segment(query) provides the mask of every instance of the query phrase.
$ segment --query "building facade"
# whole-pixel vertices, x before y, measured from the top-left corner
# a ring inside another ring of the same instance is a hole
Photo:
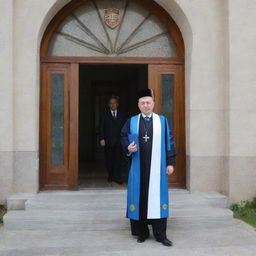
[[[61,183],[63,176],[71,170],[73,179],[77,178],[77,162],[68,162],[69,169],[48,169],[46,141],[48,137],[44,133],[44,127],[48,127],[47,106],[47,96],[43,96],[45,88],[49,85],[47,76],[71,71],[63,78],[78,84],[77,79],[74,74],[78,74],[80,65],[85,64],[109,64],[108,57],[116,65],[126,64],[148,65],[148,86],[154,88],[157,94],[160,85],[152,82],[159,72],[164,75],[173,74],[178,79],[176,92],[181,92],[173,96],[176,103],[173,114],[183,117],[176,120],[176,139],[180,141],[181,156],[178,171],[184,172],[181,183],[190,191],[218,191],[230,197],[230,203],[256,196],[256,77],[254,67],[256,63],[256,42],[255,17],[256,1],[248,0],[204,0],[194,1],[180,0],[130,1],[143,3],[141,8],[151,12],[161,21],[150,20],[152,29],[158,21],[167,28],[169,39],[150,40],[148,50],[142,37],[143,49],[139,42],[129,45],[118,57],[115,51],[100,52],[99,47],[66,34],[60,28],[64,29],[72,13],[72,18],[77,20],[79,8],[84,8],[78,0],[0,0],[0,48],[1,54],[0,65],[1,69],[0,84],[0,133],[1,137],[0,150],[0,202],[5,202],[8,196],[19,193],[36,193],[42,189],[47,189],[47,174],[56,173],[59,189],[72,188],[72,180],[65,188],[66,182]],[[118,20],[117,11],[123,9],[115,7],[123,1],[117,0],[108,0],[110,18],[107,31],[118,31],[119,24],[110,23]],[[71,154],[76,161],[78,152],[72,150],[78,146],[71,141],[80,140],[75,132],[67,134],[68,142],[66,147],[68,160]],[[66,106],[72,114],[76,112],[75,98],[78,92],[69,88],[66,93],[72,93]],[[156,35],[166,33],[159,24]],[[98,45],[106,45],[104,39],[96,38]],[[129,24],[133,19],[127,20],[123,27],[129,30]],[[72,121],[67,123],[68,130],[79,129],[71,127]],[[89,33],[84,21],[81,26]],[[89,21],[95,24],[93,13]],[[139,13],[138,9],[132,8],[133,13]],[[103,17],[101,13],[103,9],[99,8],[99,17]],[[62,38],[56,38],[56,30]],[[164,105],[159,104],[159,113]],[[164,68],[156,71],[160,64]],[[184,103],[184,109],[177,110]],[[64,65],[61,58],[66,57]],[[69,47],[73,42],[74,50]],[[88,15],[93,12],[88,8]],[[182,67],[180,71],[176,71],[178,67]],[[152,51],[154,43],[156,48]],[[94,14],[98,14],[96,8]],[[142,29],[139,22],[138,27]]]

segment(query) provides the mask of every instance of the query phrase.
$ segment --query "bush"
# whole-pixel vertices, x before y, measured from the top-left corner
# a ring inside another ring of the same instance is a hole
[[[231,207],[232,211],[236,213],[237,214],[241,214],[243,213],[245,208],[249,206],[250,202],[248,201],[241,201],[237,203],[232,205]]]
[[[254,197],[252,203],[254,208],[256,208],[256,197]]]
[[[6,209],[4,205],[0,205],[0,224],[4,223],[3,222],[3,217],[6,212]]]
[[[256,227],[256,197],[252,200],[254,201],[247,201],[249,200],[243,201],[241,201],[231,206],[231,209],[234,213],[234,217],[242,220],[255,227]]]

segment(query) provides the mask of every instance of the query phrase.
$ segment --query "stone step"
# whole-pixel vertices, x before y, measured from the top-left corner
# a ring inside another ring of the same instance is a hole
[[[126,197],[120,196],[118,197],[109,197],[105,198],[97,197],[93,197],[89,198],[85,197],[80,198],[68,197],[55,198],[49,197],[39,198],[37,197],[26,201],[25,206],[25,210],[38,210],[36,209],[47,210],[51,209],[54,210],[76,210],[80,211],[102,209],[106,210],[109,209],[126,209]],[[176,195],[170,197],[170,208],[176,208],[201,207],[210,207],[208,206],[223,208],[227,208],[227,199],[225,196],[221,197],[217,196],[213,196],[209,198],[201,197],[193,195],[194,196],[183,196],[181,197]]]
[[[29,194],[25,193],[15,194],[7,198],[7,210],[25,210],[25,202],[30,199],[34,199],[38,200],[42,198],[43,199],[47,199],[56,200],[56,203],[60,199],[72,201],[73,200],[89,200],[93,199],[94,201],[98,199],[101,201],[105,201],[108,199],[115,201],[115,199],[121,198],[123,197],[126,201],[126,189],[115,189],[111,188],[109,189],[103,188],[105,189],[87,189],[76,191],[44,191],[37,194]],[[171,189],[170,191],[171,195],[182,195],[189,194],[188,190],[180,189]]]
[[[112,230],[129,229],[129,220],[125,218],[125,211],[117,210],[102,211],[100,210],[82,211],[66,211],[48,210],[40,211],[42,210],[26,211],[9,211],[4,217],[4,228],[11,230],[45,230],[62,231],[105,230]],[[170,210],[170,217],[168,220],[168,226],[172,227],[193,226],[202,226],[231,225],[233,220],[233,212],[227,209],[209,207],[207,208],[199,208],[177,209]]]
[[[125,230],[99,231],[66,232],[58,231],[18,231],[6,230],[0,234],[0,256],[54,256],[122,256],[139,256],[143,255],[150,256],[154,256],[158,255],[165,256],[179,256],[183,255],[192,256],[225,256],[229,255],[236,256],[255,256],[256,248],[256,237],[254,233],[251,233],[246,230],[234,225],[228,226],[217,226],[214,228],[190,228],[186,229],[176,228],[169,228],[167,231],[168,238],[172,240],[175,245],[171,248],[167,248],[156,242],[151,231],[149,239],[143,244],[136,243],[136,237],[132,237],[129,229]]]
[[[126,191],[122,190],[118,191],[93,191],[89,191],[83,191],[69,192],[65,191],[61,192],[41,192],[33,197],[28,199],[25,203],[25,210],[37,210],[39,209],[44,210],[74,210],[85,211],[100,209],[104,210],[113,209],[126,209]],[[177,208],[200,207],[213,207],[226,208],[228,203],[227,197],[215,192],[209,193],[196,192],[198,193],[189,193],[185,190],[170,190],[169,197],[170,205],[172,209]]]
[[[58,197],[59,196],[88,196],[92,195],[101,196],[111,195],[115,196],[122,195],[126,195],[127,191],[127,189],[126,188],[120,189],[110,187],[112,188],[92,189],[83,189],[76,191],[69,191],[65,190],[61,191],[41,191],[35,195],[43,197],[49,195]],[[184,189],[169,189],[169,193],[177,195],[191,194],[188,190]],[[206,193],[213,194],[219,194],[219,193],[212,191],[214,192],[208,192]],[[199,194],[205,192],[194,192]]]

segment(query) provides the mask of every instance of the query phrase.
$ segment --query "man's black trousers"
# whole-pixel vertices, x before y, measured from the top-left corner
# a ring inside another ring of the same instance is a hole
[[[122,150],[121,146],[114,146],[112,147],[105,147],[105,160],[106,166],[108,173],[108,179],[111,181],[121,181],[121,164]]]
[[[153,234],[157,241],[163,241],[166,237],[167,218],[159,218],[161,219],[135,220],[130,219],[132,236],[133,235],[138,236],[144,239],[148,238],[149,234],[149,232],[148,225],[152,225],[153,230]]]

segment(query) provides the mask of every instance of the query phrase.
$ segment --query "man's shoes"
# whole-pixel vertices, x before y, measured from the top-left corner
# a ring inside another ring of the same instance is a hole
[[[145,241],[146,239],[142,237],[138,237],[137,242],[140,243],[146,242]]]
[[[173,246],[172,240],[171,242],[169,239],[165,238],[162,240],[157,240],[157,241],[162,243],[164,246],[169,246],[167,247]]]
[[[122,180],[116,180],[115,182],[120,185],[124,184],[123,183]]]

